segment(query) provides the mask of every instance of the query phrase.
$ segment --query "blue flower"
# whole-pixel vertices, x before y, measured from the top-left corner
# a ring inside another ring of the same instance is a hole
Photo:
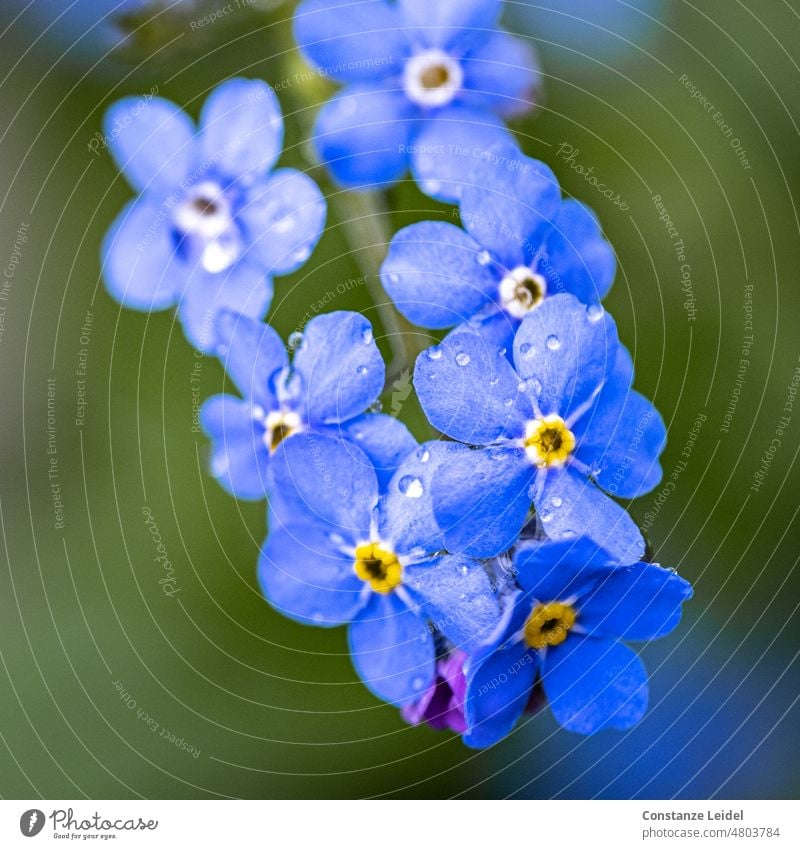
[[[326,211],[324,199],[312,179],[293,169],[272,170],[283,146],[283,124],[279,104],[271,88],[259,80],[232,79],[215,88],[203,106],[198,131],[189,116],[169,101],[148,96],[121,100],[107,111],[104,125],[105,139],[120,169],[140,195],[122,211],[106,236],[102,248],[103,273],[108,290],[123,306],[146,311],[165,309],[176,305],[187,338],[203,352],[213,345],[213,315],[223,307],[256,318],[264,317],[272,299],[272,276],[293,272],[305,262],[322,232]]]
[[[667,439],[662,419],[649,401],[631,389],[633,371],[629,355],[619,343],[614,322],[599,306],[585,307],[570,295],[555,295],[523,319],[514,341],[512,366],[505,354],[477,335],[466,333],[451,334],[441,345],[419,355],[414,381],[422,407],[431,423],[443,433],[462,443],[437,473],[432,494],[436,516],[445,533],[448,548],[487,558],[510,548],[527,519],[532,502],[547,537],[558,540],[587,535],[624,563],[638,562],[644,551],[643,537],[626,511],[603,492],[630,499],[651,490],[662,478],[658,459]]]
[[[612,284],[616,268],[614,252],[603,236],[596,218],[587,207],[573,200],[562,200],[557,178],[545,164],[525,156],[513,145],[491,147],[475,167],[463,188],[459,204],[464,230],[450,223],[429,221],[409,225],[394,236],[381,270],[382,284],[400,311],[416,325],[436,329],[453,327],[471,319],[469,326],[508,349],[521,319],[554,294],[570,293],[587,305],[601,301]]]
[[[368,458],[351,444],[314,433],[304,433],[282,443],[270,466],[270,534],[263,547],[259,565],[260,584],[269,603],[285,615],[305,623],[328,627],[349,623],[349,643],[355,668],[368,688],[381,699],[402,707],[421,697],[436,679],[437,641],[442,637],[466,651],[484,641],[495,629],[500,611],[487,574],[479,561],[459,555],[444,554],[440,531],[433,520],[428,494],[431,475],[449,449],[440,443],[421,445],[397,471],[383,491]]]
[[[642,719],[648,702],[647,674],[638,656],[619,641],[652,640],[670,633],[680,621],[682,603],[693,595],[689,583],[670,570],[643,562],[626,568],[609,568],[611,559],[584,537],[573,542],[526,544],[517,551],[513,565],[522,590],[510,598],[496,633],[465,662],[466,681],[465,714],[467,729],[463,740],[472,747],[490,746],[510,732],[531,701],[539,681],[557,722],[570,731],[588,734],[607,728],[628,729]]]
[[[217,354],[242,397],[222,393],[204,401],[200,416],[202,427],[213,442],[211,472],[232,495],[244,499],[259,499],[265,497],[266,475],[272,455],[283,441],[310,430],[354,441],[370,459],[382,480],[387,480],[416,443],[404,425],[390,416],[363,412],[375,402],[384,386],[385,367],[367,319],[354,312],[334,312],[316,317],[309,322],[295,350],[291,366],[282,340],[270,326],[223,310],[216,319]]]
[[[409,167],[423,191],[438,199],[457,198],[462,180],[471,167],[477,150],[511,138],[499,117],[527,109],[540,80],[535,56],[527,44],[496,27],[503,2],[494,0],[401,0],[393,5],[383,0],[304,0],[295,14],[295,36],[305,56],[326,75],[345,84],[345,88],[321,108],[314,132],[317,150],[339,183],[350,188],[397,181]]]

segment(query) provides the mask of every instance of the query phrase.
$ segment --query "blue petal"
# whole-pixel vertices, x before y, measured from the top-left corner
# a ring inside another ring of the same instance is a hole
[[[583,734],[591,734],[606,728],[627,729],[639,722],[646,711],[648,700],[647,674],[637,655],[620,643],[606,639],[571,635],[562,645],[548,648],[543,666],[543,685],[556,720],[568,730]]]
[[[460,209],[464,226],[477,242],[489,250],[510,269],[530,261],[539,246],[540,232],[554,220],[560,206],[560,188],[554,173],[543,163],[524,156],[514,144],[496,145],[483,152],[462,191]]]
[[[263,440],[264,428],[254,418],[251,404],[225,394],[211,397],[203,403],[200,414],[202,428],[212,441],[211,472],[221,485],[234,497],[246,500],[259,500],[266,496],[266,472],[269,465],[269,452]]]
[[[118,216],[104,238],[102,249],[102,271],[106,287],[113,298],[126,307],[146,311],[165,309],[176,302],[190,270],[179,258],[167,218],[161,205],[144,199],[130,202]]]
[[[216,346],[215,317],[219,311],[228,310],[255,319],[262,319],[268,310],[272,299],[273,288],[271,279],[264,274],[260,268],[246,261],[240,261],[224,272],[210,274],[199,267],[195,268],[178,305],[178,312],[186,337],[198,350],[208,353],[213,352]]]
[[[302,432],[284,440],[273,455],[268,480],[268,490],[274,512],[284,524],[293,524],[301,520],[324,522],[331,526],[328,531],[341,534],[357,542],[371,538],[370,529],[373,512],[378,500],[378,487],[375,472],[368,458],[353,445],[346,445],[343,441],[311,432]]]
[[[417,448],[417,442],[406,426],[393,416],[381,414],[365,414],[336,427],[336,431],[341,436],[353,441],[367,456],[374,465],[378,480],[380,491],[385,491],[391,478],[406,457]]]
[[[646,640],[658,638],[671,632],[680,621],[683,602],[692,597],[692,588],[688,582],[671,571],[656,565],[640,564],[630,569],[616,570],[602,580],[590,594],[580,600],[579,622],[588,633],[613,637],[624,640]]]
[[[398,4],[403,20],[411,29],[412,36],[420,45],[446,48],[452,46],[462,46],[468,42],[485,38],[487,34],[481,31],[494,29],[502,9],[501,0],[414,0],[399,0]]]
[[[353,663],[363,682],[377,697],[397,706],[401,706],[417,698],[433,678],[435,658],[433,635],[426,621],[418,616],[403,604],[394,592],[387,595],[373,594],[366,609],[361,612],[349,628],[349,642]]]
[[[508,358],[510,359],[513,348],[514,337],[520,323],[519,319],[514,318],[496,305],[492,304],[474,316],[470,320],[459,325],[451,331],[451,335],[463,332],[475,333],[483,339],[487,346],[505,350]]]
[[[528,42],[502,31],[498,31],[491,34],[488,40],[469,53],[462,61],[464,72],[464,97],[467,103],[508,115],[526,111],[536,104],[538,93],[542,83],[540,67],[534,50]]]
[[[514,543],[526,521],[531,501],[528,493],[534,474],[533,468],[519,448],[493,448],[474,450],[463,447],[453,451],[434,476],[433,495],[435,518],[444,532],[447,549],[452,552],[461,552],[478,557],[492,557],[505,551]]]
[[[562,204],[552,228],[545,241],[544,252],[546,263],[540,270],[547,280],[550,293],[564,292],[572,294],[585,304],[597,303],[606,295],[612,284],[616,270],[616,258],[612,248],[603,236],[597,218],[589,208],[574,200],[566,200]]]
[[[408,49],[397,9],[381,0],[306,0],[296,9],[294,21],[295,39],[306,58],[318,67],[323,75],[347,82],[380,78],[396,74],[400,69],[402,60]]]
[[[266,324],[223,309],[216,317],[215,329],[216,353],[226,372],[243,396],[258,404],[267,412],[276,409],[278,405],[270,378],[288,365],[288,358],[284,344],[274,329]]]
[[[302,376],[305,382],[305,401],[309,422],[316,424],[327,424],[345,421],[363,413],[380,396],[385,380],[385,367],[380,353],[375,343],[369,321],[357,312],[338,311],[318,316],[311,320],[303,331],[303,340],[294,357],[294,367]]]
[[[489,639],[497,626],[500,618],[500,608],[487,573],[480,562],[469,557],[449,555],[405,569],[404,586],[415,601],[421,605],[419,613],[429,621],[460,649],[470,652]]]
[[[517,547],[514,556],[513,565],[517,581],[534,599],[544,602],[561,600],[572,595],[580,588],[592,583],[601,575],[605,575],[618,564],[610,554],[588,537],[582,536],[576,538],[559,541],[528,542]]]
[[[518,374],[537,386],[539,403],[543,414],[556,413],[566,420],[592,401],[614,369],[617,355],[618,341],[616,328],[610,316],[598,306],[587,307],[569,295],[557,295],[547,299],[537,308],[525,316],[515,337],[514,360]]]
[[[420,222],[400,230],[391,241],[388,254],[381,268],[381,282],[398,309],[414,324],[429,328],[451,327],[471,316],[484,305],[490,302],[500,284],[496,274],[488,265],[480,263],[481,249],[464,231],[452,224],[441,222]]]
[[[326,215],[326,202],[316,183],[303,173],[293,169],[280,169],[272,174],[266,182],[259,182],[248,192],[246,204],[238,215],[248,232],[250,244],[248,258],[259,263],[272,275],[288,274],[302,266],[317,243],[323,231]]]
[[[423,555],[437,552],[445,548],[444,538],[433,512],[433,480],[438,470],[454,451],[458,451],[461,447],[453,443],[432,441],[422,445],[412,454],[406,457],[386,487],[386,493],[381,503],[380,528],[380,537],[389,543],[397,553],[404,554],[418,552]]]
[[[222,83],[214,89],[204,103],[200,116],[201,132],[200,140],[205,162],[212,164],[214,170],[232,182],[252,180],[267,173],[277,161],[283,146],[283,121],[279,102],[273,90],[264,81],[235,78]]]
[[[526,421],[532,418],[531,402],[525,387],[506,358],[495,348],[491,347],[477,334],[459,333],[448,336],[440,345],[420,354],[416,362],[414,382],[421,405],[429,420],[438,430],[454,439],[470,444],[490,444],[502,437],[521,438],[524,434]]]
[[[190,172],[195,158],[194,126],[189,116],[173,103],[162,98],[128,97],[112,105],[107,111],[103,119],[104,134],[109,140],[109,149],[117,165],[135,190],[151,192],[163,196],[177,189]]]
[[[479,156],[487,149],[495,145],[513,143],[512,137],[498,118],[484,109],[469,108],[460,105],[438,111],[434,118],[424,123],[420,131],[415,137],[411,153],[411,171],[421,190],[431,197],[446,202],[457,202]]]
[[[259,582],[267,601],[282,614],[307,624],[330,627],[350,622],[364,605],[364,583],[355,575],[352,559],[335,548],[321,528],[310,525],[281,527],[271,531],[261,550],[258,567]]]
[[[587,536],[596,544],[607,551],[614,562],[627,565],[640,561],[644,553],[645,543],[638,528],[628,513],[581,474],[569,466],[562,468],[552,468],[538,474],[533,494],[533,500],[546,534],[553,540],[569,540],[581,535]]]
[[[336,181],[341,185],[351,188],[373,188],[396,181],[407,170],[410,138],[412,130],[411,118],[414,111],[402,90],[391,88],[387,82],[385,91],[359,85],[350,86],[327,102],[319,111],[314,130],[314,141],[319,157],[327,165]]]
[[[493,745],[508,734],[522,715],[530,697],[540,665],[538,655],[528,649],[524,642],[514,638],[530,612],[530,604],[520,594],[505,607],[501,622],[491,640],[468,659],[465,665],[466,686],[465,701],[465,715],[467,730],[463,738],[466,745],[475,748],[482,748]]]
[[[576,456],[589,466],[596,481],[606,491],[618,497],[636,498],[652,490],[661,481],[662,473],[659,458],[666,445],[667,434],[663,420],[653,405],[639,393],[627,388],[625,383],[616,385],[616,393],[611,386],[601,394],[608,395],[615,394],[614,402],[610,402],[603,416],[596,415],[588,425],[586,435],[580,441]]]

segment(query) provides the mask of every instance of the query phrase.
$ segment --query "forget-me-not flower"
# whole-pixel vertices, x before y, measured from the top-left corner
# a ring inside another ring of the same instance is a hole
[[[325,75],[345,84],[345,88],[322,107],[314,131],[317,152],[340,184],[349,187],[365,187],[397,181],[409,167],[424,192],[441,199],[454,199],[479,150],[510,138],[500,117],[527,109],[540,78],[534,54],[527,43],[497,28],[503,0],[397,0],[304,0],[295,14],[295,37],[303,53]]]
[[[383,285],[399,310],[416,325],[434,329],[455,327],[469,321],[469,327],[510,350],[515,330],[523,317],[539,307],[549,295],[570,293],[586,304],[599,303],[612,284],[616,268],[615,256],[591,210],[575,200],[562,200],[557,178],[546,164],[525,156],[513,145],[491,147],[477,164],[461,191],[460,212],[464,230],[451,223],[429,221],[412,224],[395,234],[380,272]]]
[[[522,590],[508,598],[500,625],[490,639],[466,661],[465,742],[472,747],[490,746],[509,733],[523,713],[539,680],[556,720],[566,729],[587,735],[606,728],[628,729],[639,721],[646,710],[648,698],[647,673],[637,655],[620,642],[650,640],[669,634],[680,621],[682,603],[693,595],[689,583],[668,569],[646,563],[613,569],[607,555],[585,538],[567,542],[526,543],[514,556],[514,571]]]
[[[242,397],[222,393],[204,401],[200,415],[201,426],[213,442],[211,469],[218,481],[233,495],[244,500],[265,498],[266,475],[272,455],[283,441],[308,430],[351,440],[372,460],[381,479],[387,481],[403,458],[417,443],[403,424],[391,416],[364,412],[377,400],[384,386],[385,368],[368,320],[358,313],[339,311],[318,316],[309,321],[295,347],[291,364],[283,342],[275,331],[266,324],[228,312],[221,312],[216,321],[217,355]]]
[[[605,494],[631,499],[652,489],[662,477],[658,460],[667,439],[662,419],[650,402],[631,388],[633,373],[630,357],[618,341],[614,320],[598,305],[586,307],[569,295],[556,295],[523,319],[514,339],[512,366],[504,352],[473,333],[456,333],[418,357],[414,383],[427,419],[440,431],[463,444],[438,471],[432,492],[436,516],[445,532],[448,548],[486,557],[501,553],[512,545],[526,521],[532,503],[547,537],[561,539],[588,535],[624,563],[638,562],[644,551],[644,541],[635,523],[624,509]]]
[[[421,698],[436,677],[437,632],[465,651],[487,639],[496,626],[500,611],[489,578],[478,559],[445,553],[440,531],[433,520],[428,493],[431,475],[448,449],[440,443],[423,444],[400,466],[385,489],[381,488],[370,460],[350,444],[315,433],[305,433],[283,442],[274,457],[269,471],[270,533],[260,555],[259,576],[265,597],[279,612],[305,623],[329,627],[349,623],[348,636],[354,666],[369,690],[386,701],[402,707]]]
[[[274,91],[262,81],[235,78],[215,87],[203,105],[198,128],[177,105],[158,97],[127,98],[113,105],[105,115],[104,131],[112,156],[139,196],[125,207],[104,239],[102,251],[104,277],[108,290],[124,306],[146,311],[176,307],[187,338],[199,349],[206,352],[213,344],[213,315],[224,307],[258,319],[265,315],[272,299],[272,276],[293,272],[304,263],[321,235],[326,213],[325,201],[313,180],[295,169],[272,170],[283,148],[283,119]]]

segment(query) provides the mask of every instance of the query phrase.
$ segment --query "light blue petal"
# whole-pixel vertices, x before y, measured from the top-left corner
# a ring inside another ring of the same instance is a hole
[[[350,86],[327,102],[320,110],[314,129],[314,141],[319,157],[328,167],[334,178],[340,185],[350,188],[378,188],[396,181],[407,169],[414,111],[402,90],[387,82],[385,91],[359,85]]]
[[[580,600],[579,623],[588,633],[626,640],[650,640],[669,634],[680,621],[683,602],[692,597],[692,588],[688,582],[671,571],[656,565],[642,563],[630,569],[616,570],[601,580],[592,592]]]
[[[416,0],[398,0],[398,7],[405,23],[410,28],[413,39],[421,46],[446,48],[452,46],[458,47],[487,37],[488,33],[483,31],[494,29],[502,9],[501,0]]]
[[[369,321],[362,314],[346,311],[338,311],[314,317],[304,329],[302,342],[295,353],[293,365],[303,378],[305,386],[304,399],[309,421],[314,424],[329,424],[345,421],[363,413],[380,396],[385,380],[385,366],[374,339]]]
[[[482,338],[487,346],[505,350],[506,356],[510,361],[513,348],[514,337],[520,323],[519,319],[514,318],[494,304],[492,304],[465,322],[452,329],[451,335],[463,332],[473,333]]]
[[[434,475],[433,496],[435,517],[444,534],[447,549],[452,552],[461,552],[477,557],[491,557],[504,552],[515,542],[527,518],[531,502],[528,492],[535,472],[520,449],[499,447],[476,450],[463,447],[453,451]]]
[[[527,542],[517,547],[514,555],[513,564],[516,581],[535,599],[542,602],[562,600],[572,595],[580,588],[590,585],[600,576],[605,575],[619,565],[610,554],[588,537],[581,536],[559,541],[546,540],[539,542]]]
[[[414,383],[421,405],[429,420],[438,430],[452,438],[468,444],[490,444],[502,437],[520,438],[524,435],[526,422],[532,418],[531,402],[525,384],[521,383],[513,368],[499,349],[490,346],[477,334],[459,333],[450,335],[439,345],[419,355],[415,369]]]
[[[284,344],[274,329],[265,323],[223,309],[216,315],[215,326],[216,353],[226,372],[242,395],[262,407],[266,413],[277,408],[278,403],[272,388],[271,376],[288,366],[288,358]]]
[[[351,622],[365,603],[364,584],[355,574],[352,560],[335,548],[321,529],[312,525],[300,525],[274,528],[261,549],[258,567],[259,582],[267,601],[283,615],[307,624],[329,627]]]
[[[357,617],[348,630],[349,643],[355,668],[364,683],[375,696],[399,707],[410,702],[419,696],[433,678],[435,659],[433,635],[426,621],[419,617],[402,603],[395,593],[382,595],[372,594],[369,604]]]
[[[195,128],[189,116],[173,103],[161,98],[143,97],[126,97],[112,105],[105,114],[103,122],[104,135],[109,139],[109,149],[117,165],[133,188],[163,197],[177,189],[190,172],[195,158]]]
[[[531,695],[540,666],[538,654],[529,650],[524,642],[514,638],[530,612],[530,603],[520,594],[506,606],[500,625],[490,641],[467,660],[465,667],[466,684],[465,705],[466,732],[463,739],[465,744],[473,748],[484,748],[495,744],[508,734],[522,715]]]
[[[586,307],[570,295],[557,295],[547,299],[537,308],[525,316],[515,337],[513,357],[517,372],[532,385],[543,414],[557,414],[566,420],[592,402],[614,369],[617,355],[618,339],[615,324],[609,315],[600,306]]]
[[[598,303],[607,293],[613,282],[616,269],[616,258],[613,250],[602,234],[597,218],[589,208],[575,200],[566,200],[562,204],[552,228],[545,239],[544,254],[546,261],[540,264],[539,270],[546,278],[549,292],[553,294],[561,292],[572,294],[585,304]]]
[[[461,446],[448,442],[430,441],[419,447],[416,452],[406,457],[387,485],[380,512],[380,537],[390,543],[394,550],[403,556],[415,552],[422,556],[443,550],[445,546],[443,534],[434,516],[433,505],[433,480],[438,470],[453,452],[459,450]]]
[[[594,417],[594,421],[587,429],[587,435],[581,440],[576,456],[589,466],[598,485],[614,496],[626,498],[636,498],[650,491],[657,486],[663,476],[659,458],[666,445],[667,435],[663,420],[653,405],[639,393],[624,386],[617,384],[616,410],[606,409],[606,415]]]
[[[262,265],[271,276],[291,273],[303,265],[316,245],[322,233],[326,217],[326,202],[316,183],[303,173],[293,169],[279,169],[264,182],[258,182],[248,193],[245,205],[238,214],[249,237],[248,259]]]
[[[460,555],[448,556],[405,568],[404,586],[420,607],[419,614],[426,618],[454,644],[466,652],[471,652],[491,637],[499,622],[500,608],[487,573],[480,562],[472,558]]]
[[[461,229],[450,223],[428,221],[411,225],[399,231],[392,239],[387,256],[381,268],[381,283],[399,311],[415,324],[426,328],[440,328],[451,327],[470,317],[493,298],[500,282],[497,273],[482,261],[481,247]]]
[[[541,72],[536,54],[531,44],[525,40],[514,37],[504,31],[497,31],[462,60],[464,75],[464,99],[471,106],[486,108],[505,115],[512,115],[527,111],[537,104],[542,83]]]
[[[275,514],[285,524],[294,524],[300,521],[327,523],[329,532],[339,534],[355,542],[371,539],[370,527],[374,509],[378,501],[378,486],[375,472],[369,459],[353,445],[346,445],[343,441],[312,432],[302,432],[283,440],[271,458],[268,491]]]
[[[627,729],[639,722],[646,711],[648,700],[647,674],[638,656],[620,643],[606,639],[572,635],[561,645],[548,648],[543,665],[543,685],[555,718],[565,729],[582,734],[591,734],[606,728]]]
[[[203,105],[200,118],[201,132],[200,139],[204,160],[214,171],[233,183],[248,182],[266,174],[274,165],[282,151],[284,130],[280,105],[274,92],[264,81],[237,78],[226,81],[213,90]]]
[[[555,218],[560,206],[560,188],[554,173],[543,163],[527,157],[513,144],[500,144],[485,150],[471,172],[461,194],[460,212],[463,224],[476,241],[491,252],[510,269],[530,261],[539,247],[541,234]]]
[[[471,108],[461,105],[437,111],[435,117],[424,123],[415,138],[411,154],[411,171],[421,190],[433,198],[446,202],[457,202],[479,158],[485,150],[495,145],[513,143],[513,138],[499,119],[485,109]]]
[[[165,309],[176,302],[190,270],[179,258],[167,218],[161,205],[143,198],[129,203],[118,216],[104,238],[101,254],[103,279],[109,292],[124,307],[145,311]]]
[[[187,339],[200,351],[211,354],[216,347],[215,317],[220,311],[227,310],[255,319],[261,319],[267,314],[272,298],[273,288],[271,279],[258,267],[246,261],[240,261],[226,271],[215,274],[211,274],[196,266],[185,288],[178,306],[178,313]]]
[[[569,466],[562,468],[552,468],[538,474],[533,491],[533,500],[546,534],[553,540],[570,540],[582,535],[589,537],[595,544],[606,550],[613,561],[626,565],[641,561],[645,548],[644,539],[630,515],[590,481]]]
[[[382,414],[365,414],[335,427],[336,432],[341,436],[354,442],[367,456],[374,465],[381,492],[385,491],[392,477],[405,458],[417,448],[417,442],[406,426],[393,416]]]
[[[266,475],[269,464],[269,453],[263,439],[265,429],[253,417],[251,404],[231,396],[222,394],[211,397],[202,404],[200,415],[201,426],[212,442],[211,472],[221,485],[234,497],[245,500],[260,500],[266,496]]]
[[[397,10],[383,0],[306,0],[297,7],[294,20],[294,36],[305,57],[319,68],[322,75],[347,82],[378,79],[395,75],[401,71],[403,58],[409,49]]]

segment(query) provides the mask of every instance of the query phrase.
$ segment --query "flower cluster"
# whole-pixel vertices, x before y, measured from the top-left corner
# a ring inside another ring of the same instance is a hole
[[[354,668],[373,695],[399,708],[407,722],[452,730],[473,748],[491,745],[510,733],[523,714],[547,704],[561,726],[581,734],[632,727],[647,709],[647,678],[643,664],[624,642],[656,639],[675,629],[692,588],[672,570],[650,562],[640,529],[617,498],[637,498],[659,484],[667,430],[655,406],[633,389],[633,363],[601,301],[614,281],[616,258],[590,209],[563,196],[552,170],[523,154],[499,119],[528,102],[539,75],[528,47],[495,27],[501,4],[495,0],[304,0],[296,14],[295,29],[303,54],[347,87],[321,109],[314,134],[315,148],[339,184],[364,187],[396,180],[409,166],[422,191],[457,203],[460,225],[421,221],[397,232],[388,247],[380,278],[397,309],[419,326],[448,333],[417,357],[413,380],[421,407],[438,438],[420,444],[397,418],[377,412],[387,371],[368,319],[356,312],[318,314],[290,336],[289,346],[262,320],[270,304],[271,279],[306,262],[323,228],[326,202],[310,178],[292,169],[271,170],[280,154],[282,122],[275,95],[264,83],[236,79],[218,86],[204,105],[198,131],[181,110],[164,100],[124,101],[110,110],[106,130],[112,153],[140,196],[124,211],[107,237],[102,253],[108,289],[123,305],[146,310],[174,307],[191,343],[218,358],[238,393],[217,395],[204,401],[200,421],[212,444],[210,472],[235,498],[267,500],[268,535],[258,554],[258,581],[269,604],[286,617],[317,627],[347,626]]]

